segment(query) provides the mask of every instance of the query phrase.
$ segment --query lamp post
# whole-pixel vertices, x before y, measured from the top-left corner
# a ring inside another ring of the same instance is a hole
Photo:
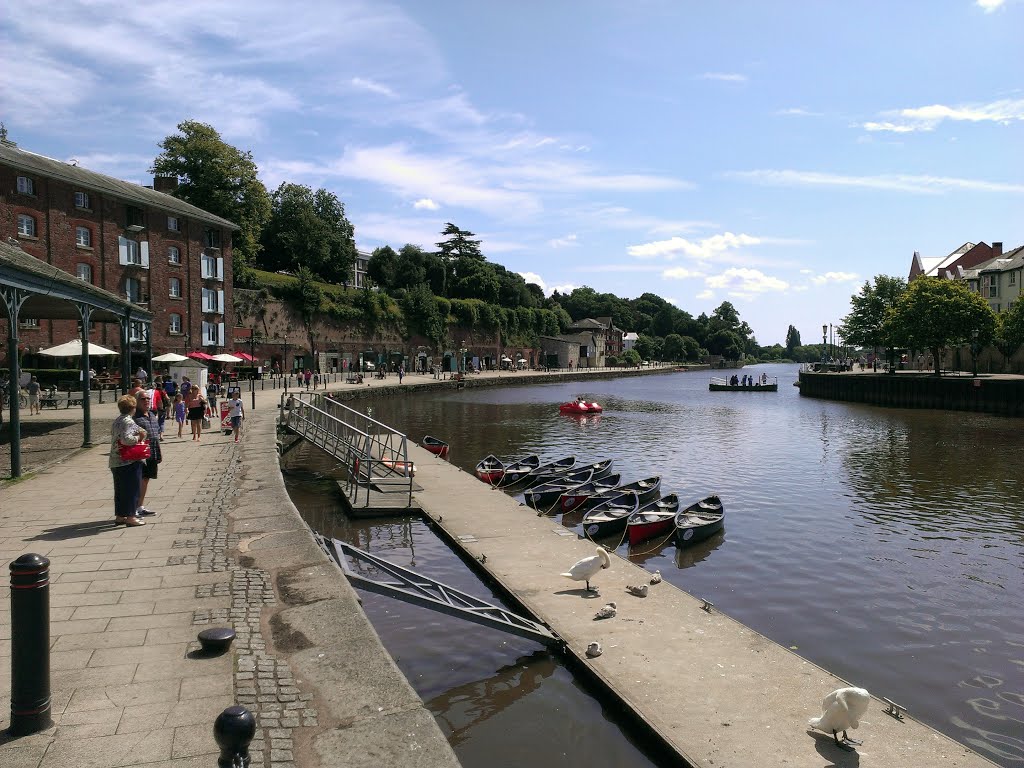
[[[255,410],[255,388],[256,366],[255,353],[256,329],[254,326],[251,330],[250,341],[250,364],[252,368],[250,376],[251,406],[251,410]]]
[[[288,334],[286,330],[283,336],[284,340],[283,345],[282,374],[284,375],[284,390],[286,394],[288,390],[288,379],[289,377],[287,363],[288,341]]]
[[[823,324],[822,329],[823,336],[822,349],[822,363],[825,364],[827,357],[827,340],[828,324]]]
[[[978,342],[979,334],[978,330],[974,329],[971,334],[971,348],[972,356],[973,376],[978,377],[978,364],[977,360],[979,351],[980,351]]]

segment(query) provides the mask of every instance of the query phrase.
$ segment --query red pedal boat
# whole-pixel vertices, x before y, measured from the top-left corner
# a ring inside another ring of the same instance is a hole
[[[560,404],[559,409],[560,413],[569,414],[586,414],[599,413],[603,412],[603,407],[595,402],[587,402],[582,399],[577,399],[576,401]]]

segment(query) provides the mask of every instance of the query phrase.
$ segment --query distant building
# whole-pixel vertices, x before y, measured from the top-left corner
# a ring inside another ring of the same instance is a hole
[[[623,352],[628,351],[634,348],[639,338],[639,334],[635,332],[627,332],[623,334],[622,342],[623,340]]]
[[[353,287],[358,288],[366,287],[368,263],[372,254],[364,251],[357,250],[353,266],[352,283]]]
[[[25,253],[95,286],[110,291],[153,313],[151,340],[153,353],[193,350],[220,351],[231,341],[225,339],[225,319],[232,311],[232,264],[231,237],[238,226],[159,190],[174,190],[178,180],[158,177],[151,189],[18,148],[4,137],[0,141],[0,241],[14,240]],[[80,337],[76,320],[44,320],[22,317],[17,334],[25,352],[31,355],[43,348]],[[92,341],[123,352],[116,324],[99,324],[89,332]],[[143,325],[131,326],[129,345],[137,355],[146,350]],[[0,317],[0,328],[6,337],[6,320]]]
[[[996,312],[1008,310],[1021,298],[1021,284],[1024,279],[1024,245],[983,263],[972,269],[964,270],[963,278],[971,290],[980,294]]]
[[[913,255],[908,280],[912,281],[919,276],[932,276],[945,279],[958,280],[964,279],[964,272],[1001,255],[1003,246],[1002,242],[995,242],[990,246],[983,242],[978,244],[967,242],[945,257],[922,257],[916,250]]]

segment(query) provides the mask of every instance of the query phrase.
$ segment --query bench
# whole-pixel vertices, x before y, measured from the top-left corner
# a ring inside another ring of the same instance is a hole
[[[57,410],[59,403],[59,399],[56,393],[45,393],[40,395],[40,407],[49,407]]]

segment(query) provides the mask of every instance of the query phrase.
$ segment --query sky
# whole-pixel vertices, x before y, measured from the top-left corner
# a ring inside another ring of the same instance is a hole
[[[232,145],[251,153],[269,190],[286,181],[330,190],[343,202],[362,250],[413,243],[433,250],[446,221],[477,234],[485,256],[551,291],[583,286],[629,298],[651,291],[696,316],[730,300],[762,345],[784,342],[790,324],[813,344],[824,323],[839,324],[859,287],[879,273],[906,277],[914,254],[944,256],[966,242],[1003,242],[1005,251],[1024,243],[1024,0],[758,0],[589,0],[271,1],[62,0],[57,14],[51,2],[24,0],[0,21],[0,120],[21,148],[145,185],[160,142],[184,119],[209,123]]]

